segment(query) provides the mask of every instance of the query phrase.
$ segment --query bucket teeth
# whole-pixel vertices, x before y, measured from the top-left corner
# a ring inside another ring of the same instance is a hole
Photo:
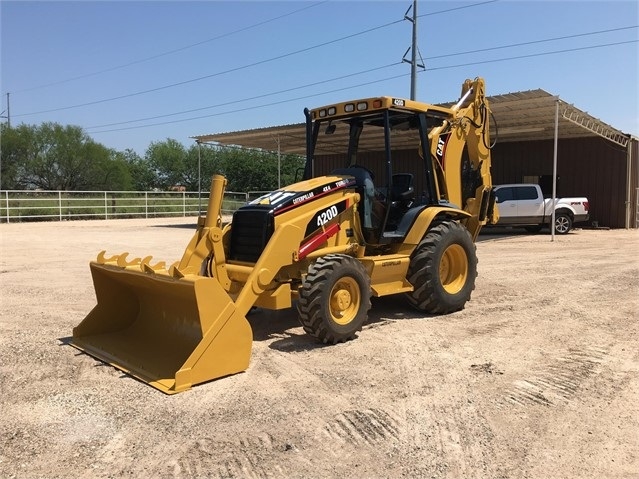
[[[143,258],[135,258],[129,261],[127,258],[129,254],[128,252],[121,253],[107,258],[106,255],[106,251],[101,251],[98,255],[96,261],[99,264],[105,264],[114,265],[123,268],[129,268],[138,269],[143,272],[153,274],[157,273],[168,274],[165,261],[161,261],[155,264],[151,264],[153,257],[151,256],[147,256]]]
[[[106,255],[106,250],[102,250],[98,255],[96,261],[99,264],[117,264],[121,255],[115,255],[108,258],[106,258],[105,253]],[[128,255],[128,253],[123,253],[124,256]]]
[[[151,265],[152,256],[148,256],[143,258],[140,265],[141,270],[146,273],[155,273],[159,272],[166,273],[166,266],[164,261],[159,262],[154,265]]]
[[[178,269],[178,266],[179,262],[175,262],[170,266],[169,270],[169,274],[175,278],[179,279],[184,277],[185,275],[183,272]]]
[[[141,258],[135,258],[131,261],[127,260],[128,252],[127,252],[120,254],[117,258],[117,265],[124,268],[131,266],[135,266],[140,265],[141,261]]]

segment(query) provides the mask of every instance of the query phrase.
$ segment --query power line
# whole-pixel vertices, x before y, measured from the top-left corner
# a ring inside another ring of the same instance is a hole
[[[421,18],[423,17],[436,15],[464,9],[498,2],[500,0],[487,0],[487,1],[456,7],[451,8],[434,12],[426,13],[427,14],[418,15],[417,18]]]
[[[87,127],[86,129],[101,128],[151,120],[215,108],[266,97],[289,92],[351,77],[375,71],[397,65],[399,63],[393,63],[387,65],[333,78],[283,90],[273,92],[233,101],[229,101],[224,103],[175,112],[143,118]],[[592,32],[580,33],[572,35],[539,40],[531,41],[467,51],[429,57],[426,58],[430,60],[477,53],[541,43],[599,34],[638,28],[638,26],[630,26]],[[465,65],[481,64],[479,63],[470,63]],[[512,57],[512,59],[516,59],[520,57]],[[442,69],[440,68],[431,69],[431,70]],[[544,55],[548,53],[541,53]]]
[[[13,117],[19,117],[65,110],[87,106],[149,93],[226,74],[277,60],[348,39],[390,26],[401,22],[401,19],[316,45],[274,57],[209,75],[129,94],[94,101],[81,104],[16,115]],[[483,49],[428,57],[428,59],[434,59],[508,48],[579,37],[637,28],[637,26],[628,26],[594,32],[589,32],[552,38],[499,46]],[[216,105],[151,117],[96,126],[91,128],[98,128],[147,120],[193,112],[226,105]],[[456,10],[494,3],[499,0],[487,1],[420,15],[420,17],[445,13]],[[312,84],[302,87],[295,87],[290,89],[257,96],[239,101],[246,101],[295,90],[314,85]],[[246,27],[238,31],[245,30],[252,27]],[[366,72],[360,72],[352,75],[362,74]],[[348,75],[339,78],[349,77]],[[466,65],[478,64],[470,63]],[[286,15],[296,13],[292,12]]]
[[[324,95],[396,79],[408,76],[410,72],[398,75],[340,88],[336,89],[270,103],[238,109],[212,114],[182,119],[136,126],[104,130],[93,132],[90,134],[95,134],[122,131],[185,122],[243,112],[262,108]],[[622,45],[633,43],[639,43],[639,40],[627,41],[567,49],[504,58],[466,63],[426,69],[417,73],[449,69],[491,63],[557,54]]]
[[[280,55],[223,71],[191,79],[137,92],[75,105],[16,115],[22,117],[71,109],[98,104],[102,103],[131,97],[162,90],[195,82],[235,72],[256,66],[268,63],[312,50],[318,48],[359,36],[403,21],[403,19],[395,21],[336,39]]]
[[[14,93],[21,93],[58,85],[81,79],[99,75],[153,60],[183,51],[249,30],[281,19],[309,9],[328,2],[330,0],[324,0],[313,4],[257,23],[198,42],[180,47],[126,63],[94,72],[89,73],[49,83],[20,90],[14,91]]]
[[[600,48],[615,46],[634,43],[639,43],[639,40],[631,40],[629,41],[625,41],[582,47],[577,47],[573,48],[540,53],[528,54],[504,58],[472,62],[461,64],[432,68],[427,68],[426,71],[433,71],[468,66],[476,65],[521,59],[557,54]]]
[[[216,108],[258,99],[294,91],[344,79],[380,70],[399,65],[401,61],[365,70],[315,82],[299,86],[262,94],[237,100],[233,100],[213,105],[159,115],[143,118],[87,127],[85,129],[103,128],[106,127],[157,119],[166,117],[173,116]]]
[[[117,96],[74,105],[33,112],[14,115],[16,117],[30,116],[45,113],[49,113],[88,106],[128,98],[188,84],[242,70],[278,60],[336,43],[362,35],[403,22],[403,18],[374,27],[352,34],[305,48],[280,55],[264,60],[199,77],[154,88]],[[498,0],[487,1],[450,9],[430,13],[425,15],[435,15],[448,12],[462,8],[469,8],[497,2]]]
[[[469,54],[489,51],[524,46],[555,41],[575,38],[620,31],[631,29],[637,29],[639,25],[634,25],[632,26],[621,27],[610,29],[576,34],[551,38],[517,43],[481,49],[435,56],[427,57],[429,60]]]
[[[205,115],[183,119],[130,127],[97,131],[90,134],[94,134],[128,130],[183,122],[237,113],[254,110],[260,108],[268,107],[319,96],[369,85],[391,80],[407,76],[409,74],[402,74],[378,80],[376,80],[331,90],[278,101],[260,105],[247,107],[213,114]]]

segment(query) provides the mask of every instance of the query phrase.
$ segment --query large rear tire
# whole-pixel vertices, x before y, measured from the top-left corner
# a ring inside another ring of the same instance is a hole
[[[409,304],[420,311],[435,314],[446,314],[461,310],[469,299],[474,288],[477,274],[477,260],[475,244],[466,228],[457,222],[451,221],[446,221],[436,225],[429,230],[415,250],[411,258],[408,273],[408,279],[414,287],[414,291],[406,294]]]
[[[370,298],[371,294],[370,279],[364,267],[358,260],[347,255],[334,254],[325,256],[318,259],[311,265],[301,287],[297,307],[299,315],[299,320],[306,332],[324,343],[334,344],[346,341],[354,338],[366,320],[371,305]]]

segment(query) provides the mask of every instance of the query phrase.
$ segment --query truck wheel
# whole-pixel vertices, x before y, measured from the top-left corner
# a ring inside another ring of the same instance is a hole
[[[465,227],[455,221],[445,221],[431,228],[424,237],[413,253],[409,267],[407,279],[413,284],[414,290],[406,295],[409,303],[419,311],[437,314],[446,314],[461,310],[469,299],[474,288],[477,274],[477,262],[476,249],[472,239]]]
[[[310,267],[300,290],[297,306],[300,322],[307,333],[315,337],[324,343],[334,344],[346,341],[354,338],[366,320],[371,304],[370,300],[371,294],[370,279],[364,267],[358,260],[347,255],[341,255],[335,254],[322,257],[316,260]]]
[[[563,214],[556,214],[555,219],[555,232],[558,234],[567,234],[571,230],[572,226],[572,220],[570,216],[562,213]]]

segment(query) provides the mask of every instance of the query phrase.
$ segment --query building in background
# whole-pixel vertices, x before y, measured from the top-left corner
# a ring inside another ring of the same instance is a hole
[[[620,228],[639,228],[639,139],[622,132],[553,95],[539,89],[489,97],[493,117],[491,123],[491,137],[495,144],[492,151],[492,176],[494,184],[511,183],[539,183],[546,194],[551,196],[555,145],[555,130],[557,133],[557,196],[586,196],[590,202],[590,224],[601,227]],[[273,151],[278,144],[279,153],[305,155],[305,123],[240,131],[193,136],[201,144],[233,145],[248,148],[257,148]],[[406,135],[398,144],[393,145],[395,171],[410,172],[420,167],[417,136]],[[319,175],[327,174],[335,168],[343,166],[344,158],[337,155],[322,165],[326,171],[315,171]],[[383,152],[363,147],[360,154],[367,154],[373,161],[378,154],[382,162]],[[420,185],[416,184],[416,191],[420,191]]]

